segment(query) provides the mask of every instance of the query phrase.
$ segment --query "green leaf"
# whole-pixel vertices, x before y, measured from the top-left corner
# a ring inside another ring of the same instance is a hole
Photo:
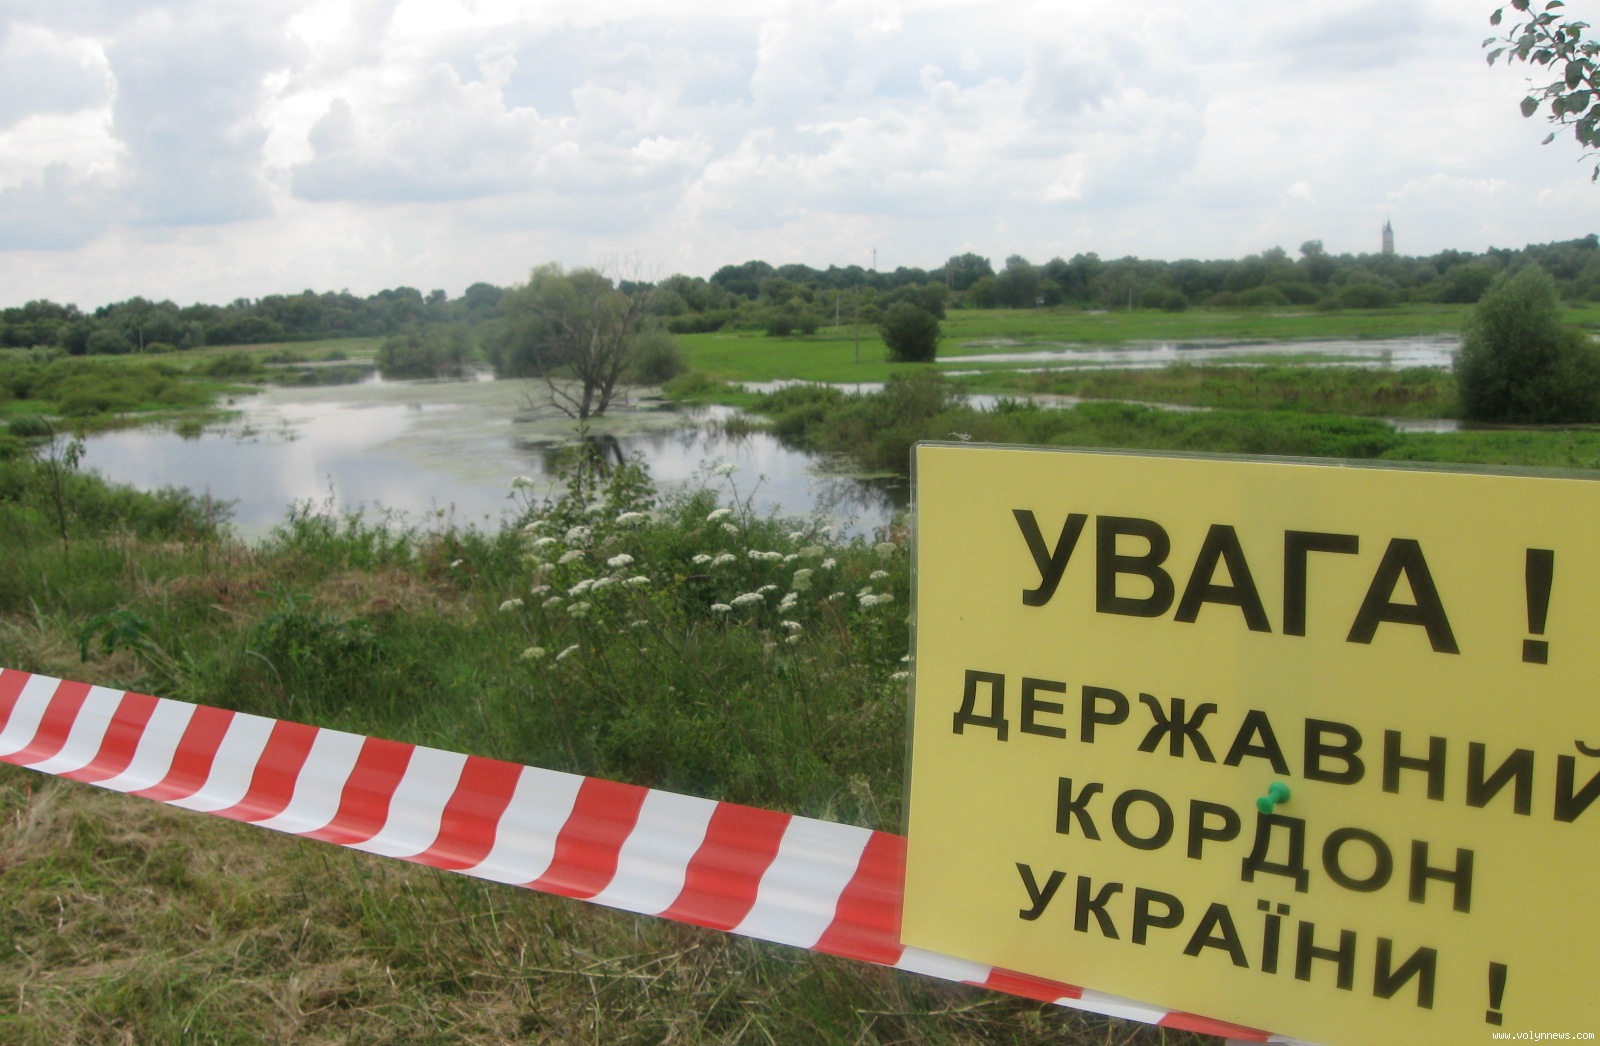
[[[1565,70],[1565,81],[1568,88],[1575,88],[1582,81],[1585,63],[1581,60],[1567,62]]]
[[[1491,15],[1489,21],[1492,26],[1497,26],[1501,23],[1503,11],[1502,9],[1496,9]]]
[[[1549,0],[1544,9],[1548,11],[1566,6],[1563,0]]]
[[[1505,48],[1497,48],[1488,54],[1487,59],[1488,64],[1492,66],[1498,57],[1504,52]]]
[[[1541,142],[1542,145],[1549,145],[1556,137],[1556,132],[1551,132]]]
[[[1523,117],[1530,117],[1537,111],[1539,103],[1537,98],[1530,96],[1523,99],[1521,103],[1521,109]]]
[[[1519,11],[1526,12],[1529,8],[1530,0],[1512,0],[1512,7]]]

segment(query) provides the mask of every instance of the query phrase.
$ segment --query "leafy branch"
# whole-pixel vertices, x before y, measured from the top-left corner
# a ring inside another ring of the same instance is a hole
[[[1482,46],[1491,49],[1486,57],[1491,66],[1499,59],[1524,62],[1559,74],[1557,78],[1542,86],[1535,86],[1520,104],[1523,116],[1531,117],[1543,107],[1548,107],[1547,120],[1555,125],[1571,127],[1577,140],[1591,155],[1600,149],[1600,85],[1596,79],[1596,63],[1600,56],[1600,43],[1583,36],[1590,27],[1587,22],[1567,20],[1560,12],[1565,6],[1563,0],[1548,0],[1537,14],[1531,0],[1511,0],[1510,10],[1526,16],[1526,20],[1515,22],[1505,36],[1492,36],[1484,40]],[[1501,27],[1507,8],[1498,8],[1490,15],[1490,26]],[[1596,165],[1591,180],[1600,180],[1600,164]],[[1544,140],[1544,145],[1554,140],[1558,132],[1553,130]]]

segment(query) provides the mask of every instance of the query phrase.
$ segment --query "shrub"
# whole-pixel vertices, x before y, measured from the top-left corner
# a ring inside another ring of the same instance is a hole
[[[1481,297],[1464,329],[1462,345],[1455,362],[1462,413],[1467,419],[1490,422],[1551,423],[1600,421],[1600,349],[1582,332],[1561,324],[1561,308],[1554,280],[1540,267],[1529,264],[1513,275],[1499,277]]]
[[[904,302],[890,306],[879,325],[879,331],[888,349],[890,362],[933,362],[941,335],[939,320],[923,308]]]
[[[642,333],[628,369],[628,380],[635,383],[653,385],[664,385],[684,370],[683,358],[674,339],[665,330],[653,329]]]
[[[259,369],[257,362],[252,356],[243,352],[233,352],[215,357],[200,368],[206,375],[214,377],[233,378],[247,377],[256,374]]]

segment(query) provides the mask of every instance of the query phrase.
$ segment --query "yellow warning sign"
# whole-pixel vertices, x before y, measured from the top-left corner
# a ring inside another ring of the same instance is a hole
[[[931,444],[916,447],[916,659],[904,938],[906,944],[1323,1043],[1476,1042],[1525,1032],[1600,1033],[1600,894],[1592,880],[1600,859],[1600,483],[1578,478]]]

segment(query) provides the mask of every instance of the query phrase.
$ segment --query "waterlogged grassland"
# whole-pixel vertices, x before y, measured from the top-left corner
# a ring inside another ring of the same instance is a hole
[[[1090,401],[1065,408],[1023,400],[1003,401],[993,410],[970,407],[956,385],[930,372],[893,379],[882,393],[852,395],[824,386],[792,386],[759,397],[752,408],[767,418],[779,437],[810,450],[847,457],[863,469],[906,473],[915,441],[963,438],[986,443],[1118,448],[1235,454],[1568,468],[1600,468],[1600,429],[1484,430],[1443,433],[1397,432],[1385,419],[1321,410],[1303,399],[1291,409],[1215,409],[1180,411],[1121,401]],[[1438,394],[1422,373],[1416,391],[1400,381],[1388,392],[1380,385],[1355,390],[1364,400],[1395,408]],[[1093,391],[1127,393],[1129,398],[1178,397],[1173,387],[1114,384]],[[1292,392],[1293,384],[1267,381],[1254,394],[1263,406]],[[1341,396],[1351,391],[1336,383],[1319,392],[1314,385],[1303,396]],[[1247,386],[1231,388],[1224,382],[1222,392],[1236,401]],[[1131,376],[1110,372],[1109,381]]]
[[[1236,366],[1175,364],[1159,370],[1058,371],[990,376],[981,382],[981,387],[1030,394],[1054,394],[1094,399],[1187,405],[1240,410],[1298,411],[1398,418],[1450,418],[1457,413],[1457,392],[1453,374],[1433,367],[1386,370],[1285,365]]]
[[[910,554],[901,540],[840,543],[814,525],[752,517],[739,494],[750,478],[709,472],[702,486],[662,503],[636,469],[575,471],[563,497],[528,505],[518,525],[500,532],[399,530],[299,511],[254,549],[227,542],[198,506],[111,492],[94,480],[72,477],[59,513],[38,464],[14,457],[0,466],[0,665],[881,828],[900,824]],[[792,1042],[1201,1043],[1201,1037],[1164,1032],[371,858],[0,767],[0,972],[0,1040],[17,1043],[210,1041],[658,1043]]]

